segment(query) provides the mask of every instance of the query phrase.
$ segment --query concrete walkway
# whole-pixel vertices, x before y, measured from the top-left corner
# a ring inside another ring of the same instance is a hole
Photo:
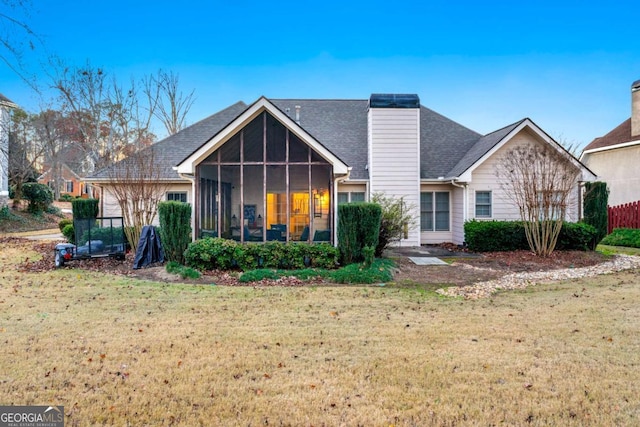
[[[392,247],[387,249],[384,255],[390,257],[405,257],[412,261],[415,265],[450,265],[440,258],[463,257],[475,257],[478,255],[460,251],[461,252],[454,251],[435,245],[424,245],[426,246],[412,247]]]

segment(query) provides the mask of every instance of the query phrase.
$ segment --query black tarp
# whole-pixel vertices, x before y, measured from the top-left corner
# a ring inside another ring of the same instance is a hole
[[[161,244],[160,237],[155,227],[147,225],[143,227],[134,260],[133,269],[138,269],[149,265],[153,263],[164,262],[164,252]]]

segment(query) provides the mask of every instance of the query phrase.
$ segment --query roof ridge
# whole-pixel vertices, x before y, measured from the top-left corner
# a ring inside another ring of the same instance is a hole
[[[504,130],[510,127],[516,127],[520,124],[527,120],[532,121],[532,120],[527,117],[520,119],[520,120],[493,131],[484,135],[481,136],[485,137],[491,135]]]

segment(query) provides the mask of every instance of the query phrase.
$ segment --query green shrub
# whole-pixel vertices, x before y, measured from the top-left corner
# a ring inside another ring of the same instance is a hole
[[[249,282],[253,282],[260,281],[265,279],[272,280],[276,280],[282,277],[282,274],[275,270],[269,269],[257,269],[255,270],[247,271],[240,276],[239,281],[244,283]]]
[[[582,222],[576,223],[564,222],[557,241],[556,248],[558,250],[581,250],[585,251],[589,250],[593,250],[593,242],[596,240],[598,232],[594,226]]]
[[[181,264],[185,264],[184,254],[191,240],[191,204],[174,201],[158,202],[158,208],[160,227],[159,233],[166,258],[170,261],[175,261]]]
[[[29,202],[28,207],[28,211],[35,214],[38,214],[46,211],[53,201],[53,193],[47,185],[36,183],[25,183],[22,188],[23,197]]]
[[[74,219],[94,219],[98,217],[99,211],[99,199],[81,199],[75,199],[71,202],[72,204],[72,211]]]
[[[464,227],[465,235],[465,241],[471,251],[479,252],[500,251],[509,251],[529,248],[522,222],[518,221],[479,221],[473,220],[465,223]]]
[[[63,194],[59,197],[58,201],[63,202],[70,202],[74,200],[76,198],[70,194]]]
[[[65,219],[60,220],[58,224],[60,231],[62,231],[66,225],[73,224],[73,220],[68,218],[63,218]]]
[[[583,221],[596,228],[596,233],[593,240],[590,245],[590,249],[594,251],[597,244],[608,234],[608,199],[609,191],[605,182],[585,182],[584,210],[584,216]]]
[[[330,273],[330,278],[334,283],[349,284],[368,284],[390,282],[393,278],[392,271],[394,267],[394,263],[390,260],[386,259],[376,259],[369,268],[363,263],[357,263],[351,264],[334,271]]]
[[[191,243],[185,252],[185,265],[195,268],[201,271],[218,269],[221,270],[228,270],[237,266],[237,261],[235,261],[235,251],[239,244],[232,240],[221,238],[204,238]]]
[[[246,271],[259,268],[268,269],[301,269],[312,266],[320,268],[336,268],[339,255],[338,249],[327,243],[316,244],[298,243],[267,242],[263,244],[256,243],[240,244],[235,241],[222,238],[205,238],[189,244],[185,253],[185,261],[186,265],[202,270],[217,270],[239,269]]]
[[[473,220],[465,223],[464,227],[465,233],[465,240],[470,250],[477,252],[530,250],[526,237],[523,223],[519,221],[479,221]],[[564,222],[558,238],[556,249],[561,250],[588,250],[594,238],[596,231],[592,226],[582,223],[574,223]]]
[[[607,235],[600,243],[605,245],[616,246],[630,247],[635,248],[640,248],[640,229],[618,228],[613,230],[611,234]]]
[[[62,231],[63,236],[66,238],[69,243],[74,244],[75,244],[75,230],[73,225],[72,223],[64,226],[61,231]]]
[[[201,274],[197,271],[190,267],[183,266],[177,262],[173,261],[169,261],[166,266],[166,270],[168,273],[181,275],[180,276],[184,279],[188,278],[193,279],[197,279],[201,277]]]
[[[339,223],[338,224],[338,236],[340,256],[341,261],[344,265],[356,262],[364,261],[363,248],[367,246],[377,247],[382,214],[382,210],[379,204],[359,202],[339,205],[338,210]]]
[[[57,207],[53,205],[49,205],[46,209],[46,213],[57,216],[63,218],[64,216],[60,208]]]

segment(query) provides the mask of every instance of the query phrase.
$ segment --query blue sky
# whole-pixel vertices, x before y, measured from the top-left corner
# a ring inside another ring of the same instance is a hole
[[[634,29],[633,12],[638,5],[624,1],[595,2],[573,1],[505,2],[393,1],[229,1],[124,1],[94,2],[60,1],[34,1],[25,20],[43,41],[24,57],[42,86],[47,85],[47,70],[40,65],[51,53],[78,67],[87,63],[104,68],[124,81],[163,69],[178,73],[183,91],[195,90],[196,101],[187,120],[191,124],[237,101],[253,102],[261,95],[276,98],[368,98],[371,93],[418,93],[422,104],[478,132],[488,133],[528,116],[555,138],[583,146],[631,116],[630,85],[640,78],[640,43]],[[0,68],[0,92],[30,111],[36,111],[42,103],[27,86],[1,63]]]

